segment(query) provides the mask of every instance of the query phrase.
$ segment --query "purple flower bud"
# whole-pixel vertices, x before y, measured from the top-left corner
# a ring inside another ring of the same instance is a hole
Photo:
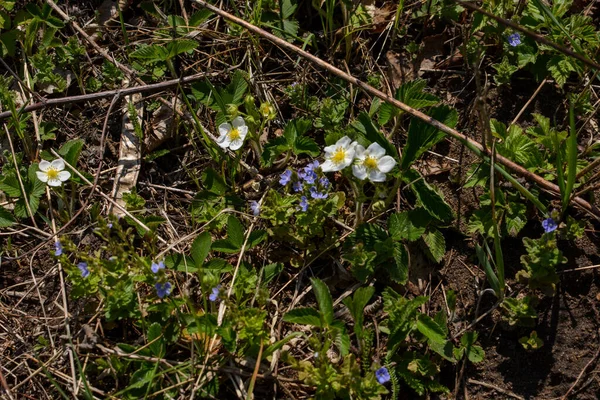
[[[301,197],[301,202],[299,203],[300,209],[304,212],[306,212],[308,208],[309,204],[308,203],[306,195]]]
[[[63,248],[61,243],[58,239],[55,243],[55,256],[59,256],[62,255],[63,251]]]
[[[217,285],[216,287],[212,288],[212,291],[210,295],[209,294],[209,299],[211,302],[215,302],[218,298],[221,286],[222,285]]]
[[[375,373],[377,380],[380,384],[384,384],[387,383],[391,379],[388,371],[386,367],[380,367]]]
[[[260,207],[259,203],[255,201],[251,201],[250,204],[250,208],[254,216],[258,216],[260,213]]]
[[[289,170],[284,171],[280,176],[280,178],[279,182],[282,186],[286,186],[291,180],[292,175],[292,171],[288,169]]]
[[[159,271],[160,270],[165,268],[164,261],[161,261],[157,263],[153,262],[151,266],[151,269],[154,274],[157,274]]]
[[[86,262],[79,262],[77,265],[77,266],[81,272],[81,276],[84,278],[86,278],[89,276],[90,272],[88,268],[88,266]]]

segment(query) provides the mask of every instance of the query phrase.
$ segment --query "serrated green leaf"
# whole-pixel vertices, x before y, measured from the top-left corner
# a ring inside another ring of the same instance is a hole
[[[317,278],[311,278],[311,284],[318,303],[320,312],[326,325],[330,326],[333,321],[333,301],[329,290],[325,283]]]
[[[349,354],[350,344],[350,338],[346,330],[342,321],[337,320],[333,321],[332,325],[335,329],[335,343],[339,350],[341,355],[345,356]]]
[[[296,308],[286,313],[283,317],[283,321],[302,325],[307,325],[319,327],[322,327],[322,323],[320,313],[316,310],[312,308]]]
[[[238,105],[242,104],[243,100],[248,88],[248,82],[246,81],[245,74],[240,70],[236,70],[233,75],[231,83],[228,85],[222,93],[220,93],[223,100],[225,104],[234,104]]]
[[[396,149],[379,130],[375,126],[369,114],[365,112],[361,112],[356,120],[351,125],[357,132],[359,137],[362,139],[363,143],[367,145],[371,143],[376,142],[386,150],[386,154],[396,158],[398,154]]]
[[[76,140],[71,140],[67,142],[62,145],[58,152],[63,158],[65,161],[74,167],[76,167],[81,152],[84,145],[84,139],[74,139]]]
[[[15,219],[9,211],[4,208],[0,206],[0,228],[4,228],[13,225],[16,221]]]
[[[167,59],[171,59],[175,57],[180,54],[190,51],[196,48],[199,44],[197,41],[184,39],[177,39],[171,41],[167,43],[166,47],[167,53]]]
[[[244,242],[244,228],[238,218],[231,214],[228,218],[227,232],[228,238],[231,242],[231,243],[239,248],[241,248]]]
[[[202,182],[206,190],[212,193],[219,195],[225,195],[229,188],[227,184],[217,171],[211,168],[207,168],[202,174]]]
[[[21,188],[18,179],[15,175],[6,175],[0,184],[0,190],[4,192],[7,196],[12,197],[21,197],[22,195]]]
[[[445,201],[442,195],[426,182],[415,170],[412,169],[404,172],[404,179],[406,183],[410,184],[411,189],[419,201],[420,205],[428,211],[430,215],[444,222],[450,222],[453,218],[453,213],[451,208]]]
[[[439,103],[439,98],[429,93],[423,92],[427,82],[422,79],[416,79],[416,80],[405,83],[398,88],[395,95],[396,99],[416,109],[420,109],[433,106]],[[403,113],[403,111],[387,103],[381,105],[379,116],[379,123],[384,126],[392,118]]]
[[[313,157],[317,157],[321,151],[317,143],[311,138],[304,136],[299,136],[295,141],[293,146],[293,150],[296,155],[307,154]]]
[[[388,221],[388,229],[392,238],[397,241],[404,240],[414,241],[420,238],[424,234],[428,224],[432,220],[429,214],[424,208],[418,208],[413,210],[392,214]]]
[[[432,147],[445,137],[445,133],[417,118],[413,118],[409,126],[407,143],[404,149],[401,165],[402,170],[406,170],[417,160],[419,156]],[[458,115],[456,111],[448,106],[445,105],[431,109],[428,113],[431,118],[437,120],[450,127],[454,127],[458,120]]]
[[[152,353],[156,357],[162,357],[164,349],[164,340],[162,337],[162,327],[159,323],[155,322],[149,327],[147,336],[147,340],[149,344],[148,347]]]
[[[444,330],[437,324],[438,323],[426,314],[419,314],[417,320],[417,329],[431,342],[443,345],[445,345],[446,341],[445,334]]]
[[[442,259],[445,253],[446,249],[445,239],[443,235],[440,231],[435,228],[430,228],[428,232],[423,236],[424,241],[428,248],[430,254],[435,262],[439,263]]]
[[[201,268],[204,262],[210,251],[212,243],[211,235],[207,232],[203,232],[197,236],[192,245],[190,251],[194,264],[197,268]]]
[[[371,286],[363,287],[357,289],[352,297],[348,297],[343,300],[343,302],[349,310],[352,317],[354,321],[354,329],[358,336],[360,336],[362,332],[363,328],[364,313],[364,309],[366,305],[374,294],[375,288]]]
[[[389,265],[388,271],[392,280],[401,284],[405,284],[408,280],[409,260],[408,252],[405,247],[403,243],[395,242],[393,246],[393,253],[394,263]]]
[[[265,266],[263,272],[263,281],[266,285],[283,271],[283,264],[279,262],[277,263],[272,263]]]
[[[168,59],[168,50],[164,47],[160,45],[143,45],[131,53],[129,57],[151,61],[164,61]]]

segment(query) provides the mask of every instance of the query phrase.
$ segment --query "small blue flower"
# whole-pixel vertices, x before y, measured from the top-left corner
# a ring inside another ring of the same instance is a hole
[[[311,185],[314,184],[318,177],[316,173],[311,169],[307,169],[310,167],[305,167],[304,171],[300,173],[299,172],[299,177],[304,180],[304,182]]]
[[[521,38],[519,33],[514,33],[510,35],[509,35],[507,39],[510,46],[515,47],[521,44]]]
[[[324,199],[328,197],[327,193],[322,193],[318,192],[315,186],[314,186],[310,188],[310,194],[312,198],[317,199]]]
[[[308,208],[309,204],[308,203],[306,195],[301,197],[301,201],[299,204],[300,207],[303,212],[306,212]]]
[[[59,256],[62,255],[63,251],[63,248],[61,243],[58,239],[55,243],[55,256]]]
[[[157,263],[153,262],[151,266],[151,269],[154,274],[157,274],[159,271],[160,270],[165,268],[164,261],[161,261]]]
[[[286,186],[291,180],[292,175],[292,171],[288,169],[289,170],[284,171],[280,176],[280,178],[279,182],[282,186]]]
[[[109,229],[112,229],[113,225],[112,223],[108,223],[107,225]]]
[[[157,283],[156,282],[155,287],[158,297],[162,299],[170,294],[172,290],[172,285],[168,282],[165,283]]]
[[[221,285],[217,285],[216,287],[212,288],[212,291],[210,295],[209,294],[209,299],[211,302],[215,302],[218,298],[219,293],[220,291]]]
[[[389,381],[390,381],[390,376],[388,371],[386,367],[382,367],[375,372],[375,373],[377,380],[380,384],[384,384]]]
[[[558,226],[556,222],[550,217],[543,221],[542,220],[542,225],[546,233],[550,233],[556,230]]]
[[[77,264],[77,266],[81,272],[81,276],[84,278],[86,278],[89,276],[90,272],[88,268],[88,266],[86,262],[81,262]]]
[[[258,216],[260,213],[260,206],[258,202],[256,201],[251,201],[250,204],[250,208],[254,216]]]
[[[328,188],[330,186],[330,182],[326,177],[322,177],[319,181],[319,182],[323,188]]]
[[[294,183],[292,187],[294,191],[295,192],[299,192],[303,190],[303,183],[300,181],[298,181]]]

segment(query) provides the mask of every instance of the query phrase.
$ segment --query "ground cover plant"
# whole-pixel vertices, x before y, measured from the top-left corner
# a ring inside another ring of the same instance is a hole
[[[10,399],[147,399],[240,398],[244,399],[597,398],[600,391],[596,370],[600,349],[597,268],[600,264],[600,133],[597,122],[600,33],[600,6],[587,0],[493,0],[471,3],[449,0],[398,1],[326,0],[71,2],[0,0],[0,137],[2,174],[0,178],[0,397]]]

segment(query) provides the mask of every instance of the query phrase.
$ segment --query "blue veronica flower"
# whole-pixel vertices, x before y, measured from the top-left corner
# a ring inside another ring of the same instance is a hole
[[[299,175],[305,182],[306,183],[311,185],[315,183],[318,177],[316,173],[312,170],[307,170],[308,167],[306,167],[303,173],[299,173]]]
[[[327,193],[322,193],[318,192],[315,186],[312,186],[310,189],[310,194],[312,198],[317,199],[324,199],[328,197]]]
[[[55,256],[59,256],[62,255],[63,251],[63,248],[61,243],[58,239],[55,243]]]
[[[294,192],[299,192],[303,190],[303,183],[300,181],[296,181],[292,186]]]
[[[260,206],[258,202],[256,201],[251,201],[250,204],[250,208],[254,216],[258,216],[260,213]]]
[[[544,229],[546,233],[550,233],[556,230],[558,226],[556,222],[555,222],[553,218],[550,217],[543,221],[542,222],[542,226]]]
[[[380,384],[384,384],[389,381],[390,381],[390,376],[388,371],[386,367],[380,367],[375,373],[377,380]]]
[[[165,268],[164,261],[161,261],[157,263],[153,262],[151,266],[151,269],[154,274],[157,274],[159,271],[160,270]]]
[[[515,47],[521,44],[521,38],[519,33],[514,33],[510,35],[509,35],[507,39],[510,46]]]
[[[112,223],[108,223],[107,225],[110,230],[113,226],[113,224]]]
[[[215,302],[218,298],[219,293],[220,291],[221,285],[217,285],[216,287],[212,288],[212,291],[210,295],[209,294],[209,299],[211,302]]]
[[[299,203],[300,209],[304,212],[306,212],[308,208],[309,204],[308,203],[306,195],[301,197],[301,202]]]
[[[311,171],[313,171],[320,166],[320,165],[319,161],[315,160],[309,164],[304,168]]]
[[[86,262],[79,262],[77,265],[77,266],[81,272],[81,275],[83,278],[87,278],[90,274],[90,270],[89,272],[88,266]]]
[[[280,176],[280,178],[279,182],[282,186],[286,186],[291,180],[292,175],[292,171],[288,169],[289,170],[284,171]]]
[[[162,299],[170,294],[172,290],[172,286],[169,281],[164,283],[157,283],[156,282],[155,287],[157,294],[157,296]]]
[[[323,188],[328,188],[330,186],[330,182],[326,177],[322,177],[319,181],[319,182]]]

